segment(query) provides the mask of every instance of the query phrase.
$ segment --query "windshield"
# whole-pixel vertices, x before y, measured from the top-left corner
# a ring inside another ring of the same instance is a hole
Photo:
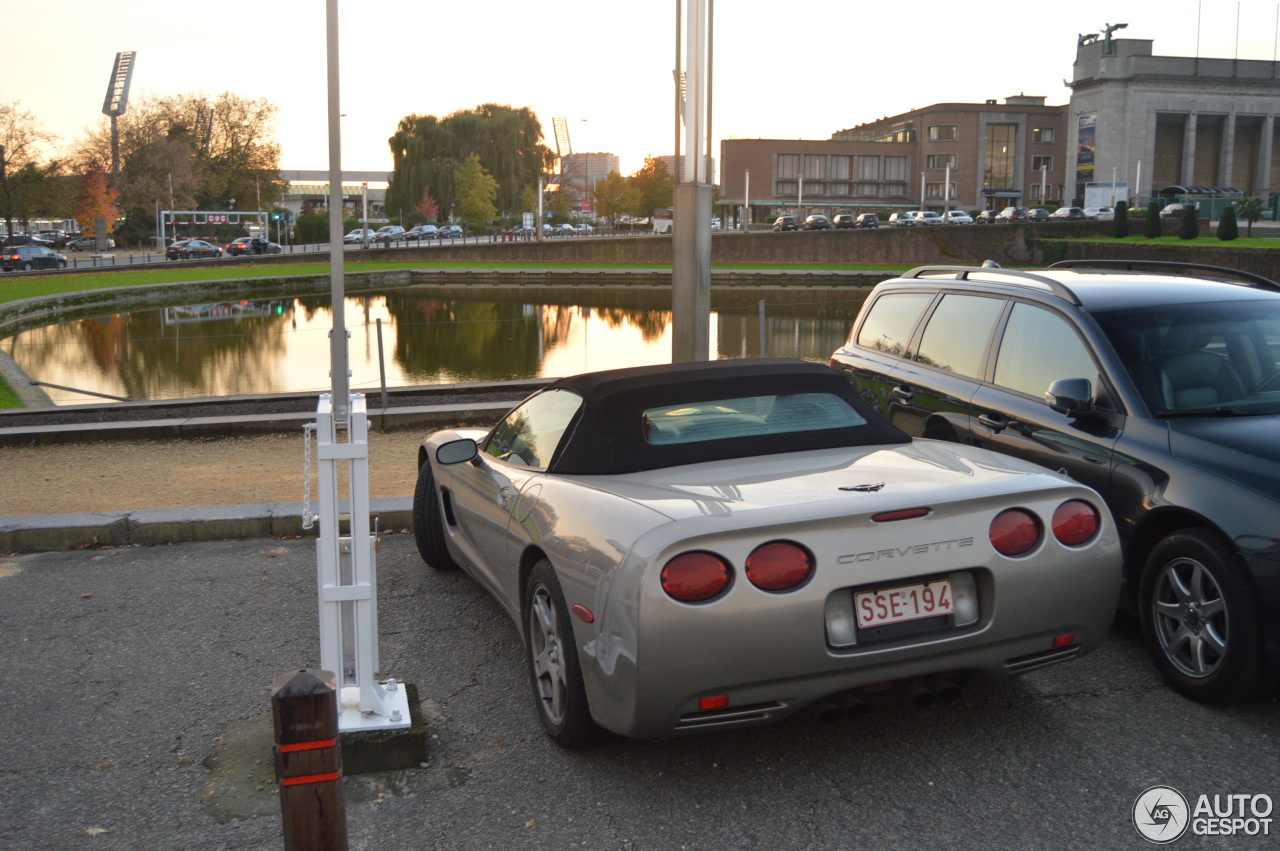
[[[1157,416],[1236,415],[1280,414],[1280,297],[1247,301],[1155,306],[1099,313],[1095,316],[1121,359],[1135,386]]]

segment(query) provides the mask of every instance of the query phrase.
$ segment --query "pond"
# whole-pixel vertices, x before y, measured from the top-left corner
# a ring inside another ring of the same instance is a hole
[[[561,376],[609,368],[670,362],[671,352],[670,290],[658,287],[627,291],[605,287],[538,287],[536,292],[466,287],[417,286],[346,298],[352,391],[374,393],[380,388],[378,319],[381,323],[381,349],[387,387]],[[329,335],[332,319],[328,295],[185,305],[76,318],[19,333],[0,344],[32,380],[88,393],[44,387],[58,405],[102,402],[87,392],[131,400],[156,400],[247,394],[326,391],[329,387]],[[766,354],[823,362],[842,344],[865,296],[865,289],[809,288],[713,293],[711,324],[712,358],[760,357],[761,307],[763,301]]]

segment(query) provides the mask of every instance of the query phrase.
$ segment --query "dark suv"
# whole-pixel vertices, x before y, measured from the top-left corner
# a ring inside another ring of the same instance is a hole
[[[1108,503],[1121,534],[1128,602],[1136,608],[1148,648],[1165,680],[1186,696],[1213,703],[1242,699],[1264,692],[1280,671],[1280,323],[1280,285],[1246,273],[1200,265],[1117,261],[1069,261],[1032,272],[966,267],[920,267],[874,288],[859,314],[847,343],[830,360],[889,420],[914,436],[961,442],[1030,460],[1095,488]]]

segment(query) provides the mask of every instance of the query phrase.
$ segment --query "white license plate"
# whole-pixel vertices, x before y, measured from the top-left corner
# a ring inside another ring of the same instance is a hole
[[[855,608],[858,627],[863,629],[931,617],[954,614],[955,609],[950,580],[940,579],[935,581],[855,593]]]

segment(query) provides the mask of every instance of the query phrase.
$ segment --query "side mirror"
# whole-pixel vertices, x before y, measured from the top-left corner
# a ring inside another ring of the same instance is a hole
[[[457,464],[470,461],[477,457],[479,453],[478,444],[470,438],[462,438],[439,445],[436,450],[436,461],[443,465]]]
[[[1054,380],[1044,395],[1044,399],[1053,410],[1063,414],[1076,415],[1086,413],[1092,409],[1093,389],[1090,380],[1081,378]]]

